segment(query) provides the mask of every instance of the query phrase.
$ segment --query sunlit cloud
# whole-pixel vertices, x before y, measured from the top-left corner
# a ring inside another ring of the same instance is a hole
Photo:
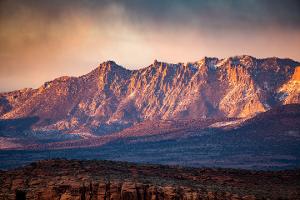
[[[275,1],[271,3],[267,1],[248,1],[243,3],[237,1],[115,1],[16,1],[1,1],[0,28],[0,91],[6,91],[28,87],[37,87],[44,82],[63,75],[77,76],[87,73],[94,68],[101,62],[108,60],[113,60],[127,68],[134,69],[144,67],[152,63],[154,59],[177,63],[182,62],[195,61],[205,56],[225,57],[242,54],[248,54],[259,57],[278,56],[300,60],[300,29],[298,7],[297,1]],[[276,12],[279,8],[281,12]]]

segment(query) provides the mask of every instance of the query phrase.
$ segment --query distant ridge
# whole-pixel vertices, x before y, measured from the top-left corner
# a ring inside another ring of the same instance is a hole
[[[128,70],[112,61],[103,62],[96,69],[85,75],[78,77],[70,77],[64,76],[48,82],[36,89],[25,89],[0,94],[0,119],[38,118],[35,123],[30,126],[31,130],[72,132],[105,133],[118,130],[144,120],[191,119],[199,119],[224,117],[243,118],[252,117],[258,113],[266,111],[275,106],[294,103],[299,105],[300,99],[299,63],[290,59],[271,58],[259,59],[246,55],[222,59],[206,57],[196,62],[173,64],[156,61],[147,67],[137,70]]]

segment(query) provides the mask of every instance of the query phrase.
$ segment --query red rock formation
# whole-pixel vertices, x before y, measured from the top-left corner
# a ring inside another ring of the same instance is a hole
[[[287,59],[270,58],[264,59],[258,59],[248,56],[238,56],[226,59],[206,58],[194,63],[180,64],[170,64],[156,61],[148,67],[138,70],[131,71],[124,68],[111,61],[100,64],[98,68],[81,77],[62,77],[46,83],[38,89],[28,89],[0,94],[0,119],[11,119],[36,116],[40,119],[32,128],[36,130],[50,130],[96,132],[104,125],[116,124],[127,125],[146,120],[183,118],[188,119],[195,119],[211,117],[248,117],[267,110],[276,105],[294,103],[299,103],[299,68],[294,68],[300,63]]]
[[[32,200],[56,199],[65,200],[69,199],[94,200],[104,200],[108,199],[115,200],[169,200],[173,199],[184,200],[215,199],[226,199],[230,200],[237,199],[242,200],[265,199],[299,199],[299,182],[300,174],[298,170],[271,172],[222,169],[214,169],[180,168],[157,165],[136,165],[129,163],[102,161],[81,161],[49,160],[35,163],[20,169],[0,172],[0,199],[22,199],[24,198]],[[128,169],[135,169],[133,174],[132,170]]]

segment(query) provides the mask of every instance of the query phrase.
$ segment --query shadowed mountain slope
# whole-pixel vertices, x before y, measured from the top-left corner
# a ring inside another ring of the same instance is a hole
[[[118,132],[106,135],[89,137],[85,139],[75,138],[60,138],[59,140],[53,141],[30,143],[21,140],[18,146],[10,146],[11,150],[7,150],[0,152],[0,156],[3,161],[0,168],[8,168],[39,159],[53,158],[60,157],[65,158],[88,159],[103,159],[129,161],[147,163],[176,164],[186,166],[201,167],[205,166],[214,167],[223,167],[251,169],[270,169],[274,170],[283,169],[291,169],[300,166],[300,104],[292,104],[276,107],[264,113],[257,114],[254,118],[246,119],[227,118],[213,119],[185,120],[176,120],[144,121]],[[52,131],[47,137],[55,135]]]

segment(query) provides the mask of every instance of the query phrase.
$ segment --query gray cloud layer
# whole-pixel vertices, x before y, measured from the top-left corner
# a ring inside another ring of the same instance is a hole
[[[56,20],[67,12],[74,10],[85,12],[91,15],[97,15],[111,5],[115,5],[123,7],[130,19],[137,23],[142,23],[149,20],[155,22],[172,23],[175,25],[192,21],[206,24],[231,26],[232,27],[243,24],[246,26],[252,25],[256,26],[273,25],[279,25],[284,27],[299,28],[300,24],[300,1],[296,0],[209,0],[153,0],[149,1],[145,0],[80,0],[58,0],[44,1],[28,0],[24,1],[6,0],[1,0],[1,17],[5,19],[13,14],[17,15],[20,9],[28,8],[43,15],[49,20]]]
[[[260,57],[274,56],[287,57],[300,60],[300,1],[296,0],[179,0],[77,0],[46,0],[42,1],[34,0],[0,0],[0,91],[15,89],[23,87],[37,87],[45,81],[63,75],[79,75],[85,73],[94,68],[96,64],[105,60],[112,59],[130,68],[137,68],[150,64],[155,58],[170,62],[182,62],[193,61],[204,56],[212,56],[225,57],[240,54],[249,54]]]

